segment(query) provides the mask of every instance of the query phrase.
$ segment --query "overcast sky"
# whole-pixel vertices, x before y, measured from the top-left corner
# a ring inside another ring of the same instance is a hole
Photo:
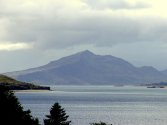
[[[0,72],[6,72],[25,69],[43,65],[49,62],[74,53],[88,49],[96,54],[117,56],[126,60],[138,67],[146,65],[153,66],[160,70],[167,69],[167,6],[167,0],[0,0]]]

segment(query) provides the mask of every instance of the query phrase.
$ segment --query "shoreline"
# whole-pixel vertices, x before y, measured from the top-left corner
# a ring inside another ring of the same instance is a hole
[[[17,93],[22,92],[28,92],[26,93],[31,92],[48,92],[52,90],[44,90],[40,89],[42,90],[38,89],[40,90],[30,89],[32,90],[12,90]]]

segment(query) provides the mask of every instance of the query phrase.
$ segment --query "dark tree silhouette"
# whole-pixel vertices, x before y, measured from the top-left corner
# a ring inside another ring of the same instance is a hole
[[[39,125],[38,119],[33,118],[30,114],[31,113],[30,110],[24,111],[23,108],[16,97],[15,96],[13,92],[14,91],[9,90],[9,88],[4,86],[0,85],[0,124],[9,125]]]
[[[55,103],[50,110],[50,115],[46,115],[47,119],[44,119],[44,124],[47,125],[70,125],[71,121],[67,121],[67,120],[69,116],[68,115],[67,116],[65,111],[64,108],[63,108],[58,104],[60,103]]]
[[[101,123],[90,123],[90,125],[111,125],[113,124],[108,124],[104,122],[99,122]]]

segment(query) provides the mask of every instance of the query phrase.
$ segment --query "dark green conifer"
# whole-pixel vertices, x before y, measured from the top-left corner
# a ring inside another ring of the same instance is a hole
[[[69,116],[65,114],[67,113],[65,112],[64,108],[63,108],[58,104],[60,103],[55,103],[52,107],[50,111],[50,115],[46,115],[47,119],[44,119],[44,124],[47,125],[70,125],[71,121],[67,121],[67,120]]]

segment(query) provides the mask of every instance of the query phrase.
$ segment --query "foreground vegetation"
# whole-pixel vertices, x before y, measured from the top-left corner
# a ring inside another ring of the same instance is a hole
[[[11,125],[40,125],[38,119],[33,117],[30,110],[25,110],[24,112],[23,108],[17,98],[14,94],[14,93],[9,87],[2,85],[0,85],[0,124]],[[64,108],[61,107],[59,103],[55,103],[51,108],[50,110],[50,114],[48,115],[46,115],[46,119],[44,119],[44,125],[71,125],[71,121],[68,121],[68,117],[69,117],[66,113],[64,109]],[[99,123],[90,123],[90,125],[109,125],[103,122],[101,122]]]
[[[11,125],[39,125],[38,119],[33,117],[32,117],[30,113],[31,113],[30,110],[28,110],[24,111],[23,108],[16,97],[15,97],[13,92],[9,90],[10,89],[5,86],[2,86],[1,84],[0,89],[0,120],[1,118],[0,122],[1,122],[0,124]]]

